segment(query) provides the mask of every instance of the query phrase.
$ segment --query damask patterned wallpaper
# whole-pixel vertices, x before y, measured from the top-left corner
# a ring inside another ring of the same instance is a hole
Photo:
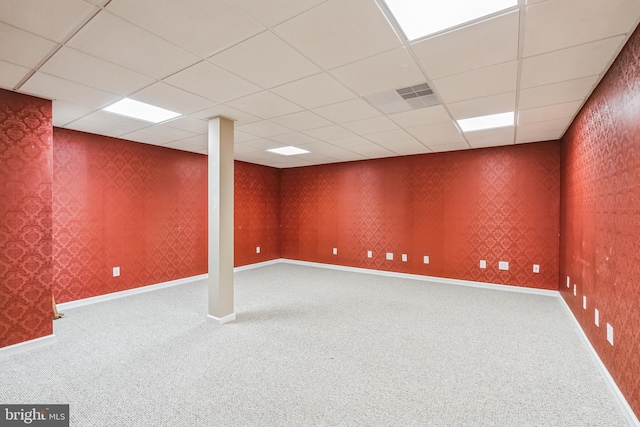
[[[52,274],[52,189],[52,109],[50,101],[19,94],[0,89],[0,347],[6,346],[52,334],[51,278]]]
[[[562,141],[562,198],[560,290],[602,360],[638,417],[640,417],[640,29],[636,31],[572,124]],[[614,327],[614,347],[607,342],[607,322]],[[595,326],[595,309],[599,309],[600,327]],[[583,309],[583,295],[587,298],[587,308]],[[570,277],[570,288],[566,287],[566,276]],[[575,283],[577,295],[572,294]]]
[[[207,159],[202,155],[63,129],[54,128],[53,230],[54,290],[57,302],[70,301],[206,273],[207,267]],[[113,277],[112,267],[120,267],[120,277]]]
[[[534,144],[326,165],[281,170],[281,255],[285,258],[460,279],[557,290],[558,281],[559,185],[560,152],[558,141]],[[509,271],[498,270],[498,261],[509,261]],[[481,259],[487,260],[487,269],[478,268]],[[533,273],[533,264],[540,264],[540,274]],[[386,260],[385,252],[393,252],[393,261]],[[429,264],[424,264],[423,256],[429,256]],[[401,254],[407,254],[407,262],[402,261]],[[373,258],[366,257],[369,250],[373,252]],[[337,255],[333,255],[332,248],[337,248]]]
[[[280,170],[273,168],[237,161],[234,165],[235,180],[234,185],[234,257],[235,267],[280,258],[279,239]],[[260,246],[260,254],[255,250]]]

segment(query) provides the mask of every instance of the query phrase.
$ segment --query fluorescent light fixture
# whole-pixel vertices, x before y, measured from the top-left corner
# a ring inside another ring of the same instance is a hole
[[[460,126],[463,132],[469,132],[490,129],[512,126],[514,125],[514,112],[503,113],[490,115],[458,120],[457,122]]]
[[[492,14],[518,5],[518,0],[384,0],[409,41],[415,40]]]
[[[125,98],[103,109],[105,111],[132,118],[155,123],[161,122],[180,116],[181,114],[155,106],[128,98]]]
[[[292,146],[288,146],[284,147],[271,149],[266,150],[273,153],[274,153],[288,156],[309,153],[309,151]]]

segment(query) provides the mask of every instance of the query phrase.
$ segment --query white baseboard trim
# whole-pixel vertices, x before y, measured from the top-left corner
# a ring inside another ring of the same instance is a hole
[[[286,259],[280,259],[279,262],[284,263],[309,266],[344,271],[370,274],[382,276],[416,280],[455,285],[513,292],[546,296],[553,297],[557,297],[560,293],[555,290],[548,290],[507,285],[463,280],[459,279],[444,278],[433,276],[429,276],[370,269],[312,262]]]
[[[33,350],[37,348],[54,344],[57,340],[56,336],[53,334],[46,336],[23,342],[1,348],[0,349],[0,358]]]
[[[589,340],[577,319],[565,300],[560,294],[558,296],[577,329],[581,337],[588,349],[613,396],[621,409],[630,425],[636,427],[640,427],[640,421],[630,406],[602,361]]]
[[[274,260],[270,260],[241,266],[237,267],[234,268],[234,272],[239,272],[249,270],[279,263],[282,262],[281,259],[272,259]]]
[[[231,314],[221,317],[216,317],[211,315],[207,315],[207,318],[213,319],[221,325],[234,321],[236,319],[236,315],[235,313],[231,313]]]
[[[202,280],[208,278],[208,273],[196,276],[188,277],[146,286],[131,289],[83,299],[57,304],[57,309],[60,311],[96,303],[108,301],[133,295],[157,290],[184,284],[195,281]]]

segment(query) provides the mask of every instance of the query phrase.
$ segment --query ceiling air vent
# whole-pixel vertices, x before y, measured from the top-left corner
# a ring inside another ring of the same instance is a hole
[[[396,113],[407,111],[440,104],[437,98],[427,83],[423,83],[398,89],[381,92],[365,96],[365,99],[372,105],[383,113],[387,114]]]

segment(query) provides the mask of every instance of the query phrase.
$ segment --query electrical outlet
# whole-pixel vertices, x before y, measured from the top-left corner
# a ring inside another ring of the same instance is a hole
[[[585,296],[583,296],[583,309],[586,310],[587,306],[587,297]]]
[[[120,276],[120,267],[113,267],[113,277],[117,277]]]
[[[428,264],[430,263],[430,259],[429,256],[424,256],[423,259],[424,264]]]
[[[614,331],[612,325],[611,326],[608,322],[607,325],[607,340],[611,345],[612,347],[614,344]]]
[[[596,307],[596,309],[594,309],[594,321],[596,326],[599,327],[600,322],[599,317],[599,311]]]
[[[402,260],[403,262],[407,262],[407,254],[402,254]]]
[[[486,265],[486,260],[480,260],[480,264],[479,265],[481,269],[486,269],[487,263]]]
[[[333,254],[336,255],[337,255],[338,251],[337,248],[333,248]]]
[[[261,252],[261,250],[260,246],[257,246],[256,249],[256,253],[260,254],[259,253]]]
[[[540,271],[540,265],[536,264],[534,264],[533,267],[533,273],[539,273]]]
[[[505,261],[499,261],[499,270],[508,271],[509,269],[509,263]]]
[[[372,258],[372,251],[370,250],[368,251],[367,252],[367,256],[368,258]]]
[[[570,288],[570,278],[568,275],[567,278],[566,284],[567,288]]]
[[[386,253],[386,260],[393,260],[393,253]]]
[[[577,296],[577,288],[576,284],[574,284],[573,291],[574,296]]]

